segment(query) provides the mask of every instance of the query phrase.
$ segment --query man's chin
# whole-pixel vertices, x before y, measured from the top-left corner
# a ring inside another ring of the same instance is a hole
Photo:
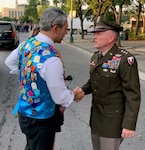
[[[53,43],[61,43],[61,41],[56,41]]]
[[[93,45],[95,46],[93,47],[98,49],[98,46],[97,45]]]
[[[55,41],[55,43],[62,43],[63,40],[57,40],[59,41]]]

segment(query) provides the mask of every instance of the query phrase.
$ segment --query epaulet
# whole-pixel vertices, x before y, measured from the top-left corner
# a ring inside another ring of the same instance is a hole
[[[121,54],[125,57],[126,57],[126,59],[129,64],[129,65],[133,65],[135,61],[135,56],[126,50],[124,49],[120,49]]]
[[[131,56],[133,56],[133,54],[132,54],[126,50],[124,49],[120,49],[121,54],[125,55],[126,57]]]

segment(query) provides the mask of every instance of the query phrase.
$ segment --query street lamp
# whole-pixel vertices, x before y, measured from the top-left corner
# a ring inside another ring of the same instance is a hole
[[[73,35],[73,6],[72,1],[74,0],[71,0],[70,14],[71,21],[70,34],[70,43],[73,43],[74,42]]]

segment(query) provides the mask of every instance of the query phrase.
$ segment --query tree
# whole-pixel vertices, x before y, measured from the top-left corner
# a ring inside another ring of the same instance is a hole
[[[3,18],[0,18],[0,20],[5,21],[16,21],[16,18],[5,17],[1,17]]]
[[[84,39],[84,31],[83,22],[85,18],[85,16],[83,12],[84,12],[82,8],[82,7],[85,3],[85,1],[83,0],[76,0],[74,1],[75,7],[75,9],[77,13],[77,17],[78,16],[80,20],[81,32],[81,38]]]
[[[111,8],[113,11],[115,15],[116,21],[120,26],[121,23],[122,13],[123,5],[130,5],[130,0],[113,0]],[[118,6],[118,10],[117,11],[116,6]]]
[[[28,5],[25,6],[25,10],[24,15],[25,17],[29,17],[27,18],[33,22],[38,23],[39,22],[39,18],[37,12],[37,7],[40,3],[40,1],[38,0],[28,0]]]
[[[112,4],[111,8],[113,11],[115,15],[115,18],[117,19],[115,19],[118,24],[121,25],[122,12],[123,6],[124,5],[129,5],[130,4],[130,0],[114,0]],[[120,48],[121,46],[120,37],[117,42],[117,44]],[[117,12],[116,5],[118,6],[118,10]]]
[[[46,8],[51,7],[47,5],[39,5],[38,4],[37,9],[38,18],[40,18],[42,14]]]
[[[132,0],[132,2],[135,6],[136,10],[135,8],[136,12],[135,13],[136,20],[136,24],[134,33],[134,37],[136,37],[138,35],[139,29],[139,21],[141,17],[141,13],[143,10],[145,2],[145,0],[136,0],[136,2],[135,2]]]
[[[40,0],[40,4],[43,5],[48,5],[46,6],[50,5],[50,4],[49,0]]]
[[[94,24],[96,27],[96,23],[97,21],[99,16],[103,16],[105,13],[109,8],[112,3],[112,1],[108,0],[86,0],[87,4],[88,4],[88,8],[87,8],[90,13],[91,11],[91,13],[93,17]]]
[[[85,12],[82,8],[83,5],[85,5],[85,0],[73,0],[72,6],[74,11],[75,9],[76,11],[76,17],[79,17],[80,21],[81,33],[81,38],[84,39],[84,28],[83,30],[84,26],[83,28],[83,23],[85,16],[84,12]],[[65,7],[65,11],[69,14],[69,13],[71,9],[71,1],[69,0],[67,0],[64,9]]]

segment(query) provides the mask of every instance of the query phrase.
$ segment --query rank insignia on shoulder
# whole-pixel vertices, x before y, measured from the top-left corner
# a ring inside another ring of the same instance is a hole
[[[129,52],[123,49],[121,49],[121,52],[127,55],[128,53]]]
[[[131,56],[127,58],[129,64],[132,65],[134,62],[134,57]]]

